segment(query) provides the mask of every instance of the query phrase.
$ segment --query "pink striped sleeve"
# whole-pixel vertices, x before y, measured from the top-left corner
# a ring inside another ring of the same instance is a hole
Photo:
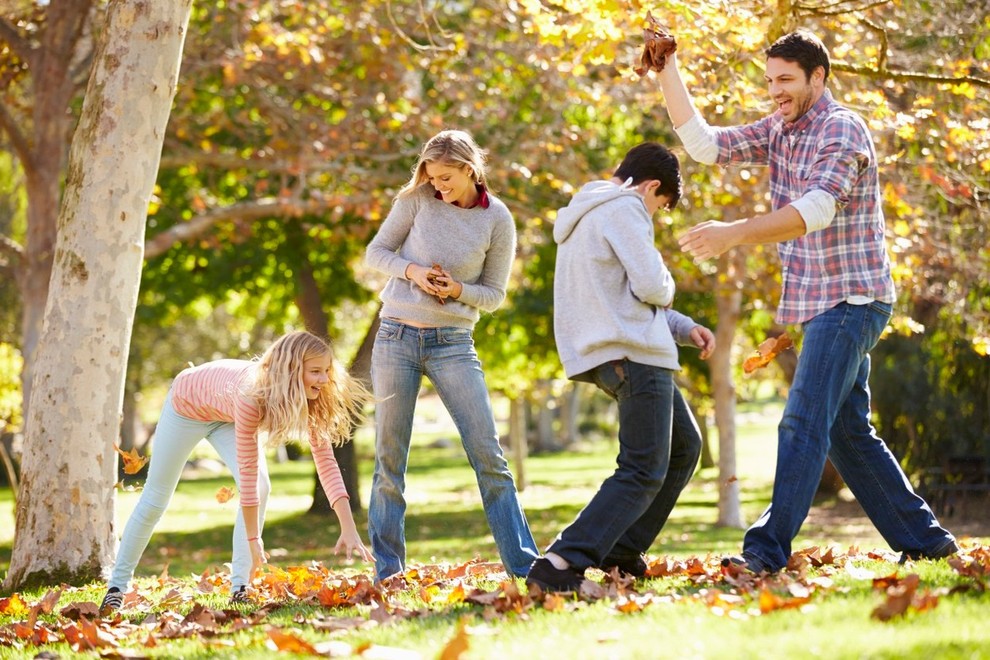
[[[311,449],[318,476],[331,506],[339,499],[348,497],[341,473],[331,445],[318,446],[311,441]]]
[[[239,475],[240,502],[242,506],[255,506],[259,505],[258,490],[258,474],[259,454],[258,427],[260,420],[259,410],[253,402],[242,396],[237,396],[235,400],[234,417],[237,459]]]

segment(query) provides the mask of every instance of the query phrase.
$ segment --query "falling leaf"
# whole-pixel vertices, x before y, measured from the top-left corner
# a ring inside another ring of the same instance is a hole
[[[132,449],[126,452],[122,451],[115,443],[114,448],[121,455],[124,465],[124,472],[129,475],[138,474],[150,458],[142,457],[138,454],[136,449]]]
[[[226,486],[223,486],[216,491],[215,498],[218,503],[223,504],[229,501],[234,498],[236,494],[236,490]]]
[[[764,367],[768,364],[779,354],[785,350],[793,348],[793,343],[788,334],[785,332],[775,338],[771,337],[760,344],[757,350],[757,355],[749,357],[744,361],[743,368],[745,373],[749,374],[756,370]]]

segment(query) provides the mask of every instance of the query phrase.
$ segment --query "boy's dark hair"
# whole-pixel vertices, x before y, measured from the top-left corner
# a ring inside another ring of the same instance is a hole
[[[829,52],[821,40],[813,34],[805,30],[799,30],[783,36],[773,43],[766,51],[767,58],[779,58],[789,62],[795,62],[805,73],[808,80],[816,68],[820,66],[824,68],[824,80],[827,80],[830,70]]]
[[[666,194],[670,196],[671,200],[667,208],[673,208],[677,203],[682,193],[682,179],[677,157],[659,143],[647,142],[638,145],[629,150],[613,176],[624,181],[631,178],[633,186],[647,180],[657,180],[661,182],[655,192],[656,197]]]

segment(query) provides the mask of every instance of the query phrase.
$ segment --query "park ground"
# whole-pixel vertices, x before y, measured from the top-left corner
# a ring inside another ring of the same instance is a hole
[[[919,562],[901,566],[851,497],[815,505],[794,546],[801,553],[794,568],[775,578],[755,581],[719,571],[718,558],[739,551],[743,530],[714,527],[719,476],[714,468],[700,471],[681,498],[671,520],[649,553],[653,578],[629,584],[590,570],[587,593],[571,599],[537,598],[500,572],[473,478],[442,408],[427,398],[420,405],[407,485],[410,574],[400,583],[378,592],[370,583],[370,567],[332,556],[338,530],[335,519],[308,515],[314,472],[310,460],[272,464],[273,489],[265,535],[272,568],[259,586],[257,603],[235,614],[227,606],[226,562],[236,499],[221,505],[214,494],[233,483],[228,473],[210,471],[210,451],[202,444],[197,466],[182,483],[139,567],[136,593],[120,619],[90,621],[84,613],[102,598],[102,585],[0,595],[0,657],[33,657],[46,649],[66,657],[270,657],[271,653],[391,658],[496,658],[555,654],[578,658],[751,658],[761,657],[882,658],[990,658],[990,629],[985,625],[990,577],[990,528],[983,503],[971,502],[942,521],[962,540],[966,551],[959,562]],[[576,514],[614,465],[615,441],[606,438],[579,443],[573,452],[529,456],[521,498],[538,544],[545,546]],[[780,407],[772,406],[740,413],[737,477],[741,488],[744,520],[753,521],[769,499],[774,461],[774,430]],[[8,490],[0,494],[0,564],[1,575],[9,562],[14,517]],[[373,451],[367,428],[358,436],[363,504],[367,504]],[[59,598],[36,618],[33,642],[13,639],[46,598]],[[136,503],[137,492],[126,487],[118,497],[118,531]],[[357,521],[366,541],[366,520],[362,512]],[[54,644],[36,644],[49,631]]]

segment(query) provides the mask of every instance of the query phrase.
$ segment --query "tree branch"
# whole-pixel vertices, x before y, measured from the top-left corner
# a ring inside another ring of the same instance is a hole
[[[221,208],[200,215],[188,221],[174,226],[146,241],[145,246],[145,260],[152,259],[164,253],[176,243],[195,239],[203,235],[217,223],[228,220],[249,221],[270,217],[287,216],[295,216],[325,212],[339,205],[341,200],[334,198],[301,200],[289,198],[267,198]]]
[[[32,156],[30,144],[20,128],[16,120],[9,112],[5,104],[0,104],[0,129],[6,132],[12,145],[14,150],[24,169],[27,170],[32,166]]]
[[[211,153],[193,150],[178,151],[170,149],[167,153],[163,153],[160,164],[160,169],[174,169],[192,164],[197,166],[230,170],[267,171],[274,173],[288,172],[293,174],[335,171],[340,168],[340,162],[315,155],[308,158],[285,159],[245,158],[235,154],[215,152]],[[381,154],[370,154],[362,158],[365,160],[386,163],[415,157],[419,152],[394,152]]]
[[[0,254],[6,255],[12,262],[19,263],[23,258],[24,248],[17,242],[5,235],[0,234]]]
[[[974,76],[949,76],[919,72],[903,71],[867,67],[840,62],[833,62],[831,66],[832,70],[850,73],[876,79],[893,80],[903,82],[920,82],[936,84],[960,84],[965,83],[984,88],[990,88],[990,80]]]
[[[22,60],[27,63],[30,69],[35,62],[36,54],[28,42],[16,28],[8,20],[0,18],[0,39],[6,42],[8,46],[15,55]]]

